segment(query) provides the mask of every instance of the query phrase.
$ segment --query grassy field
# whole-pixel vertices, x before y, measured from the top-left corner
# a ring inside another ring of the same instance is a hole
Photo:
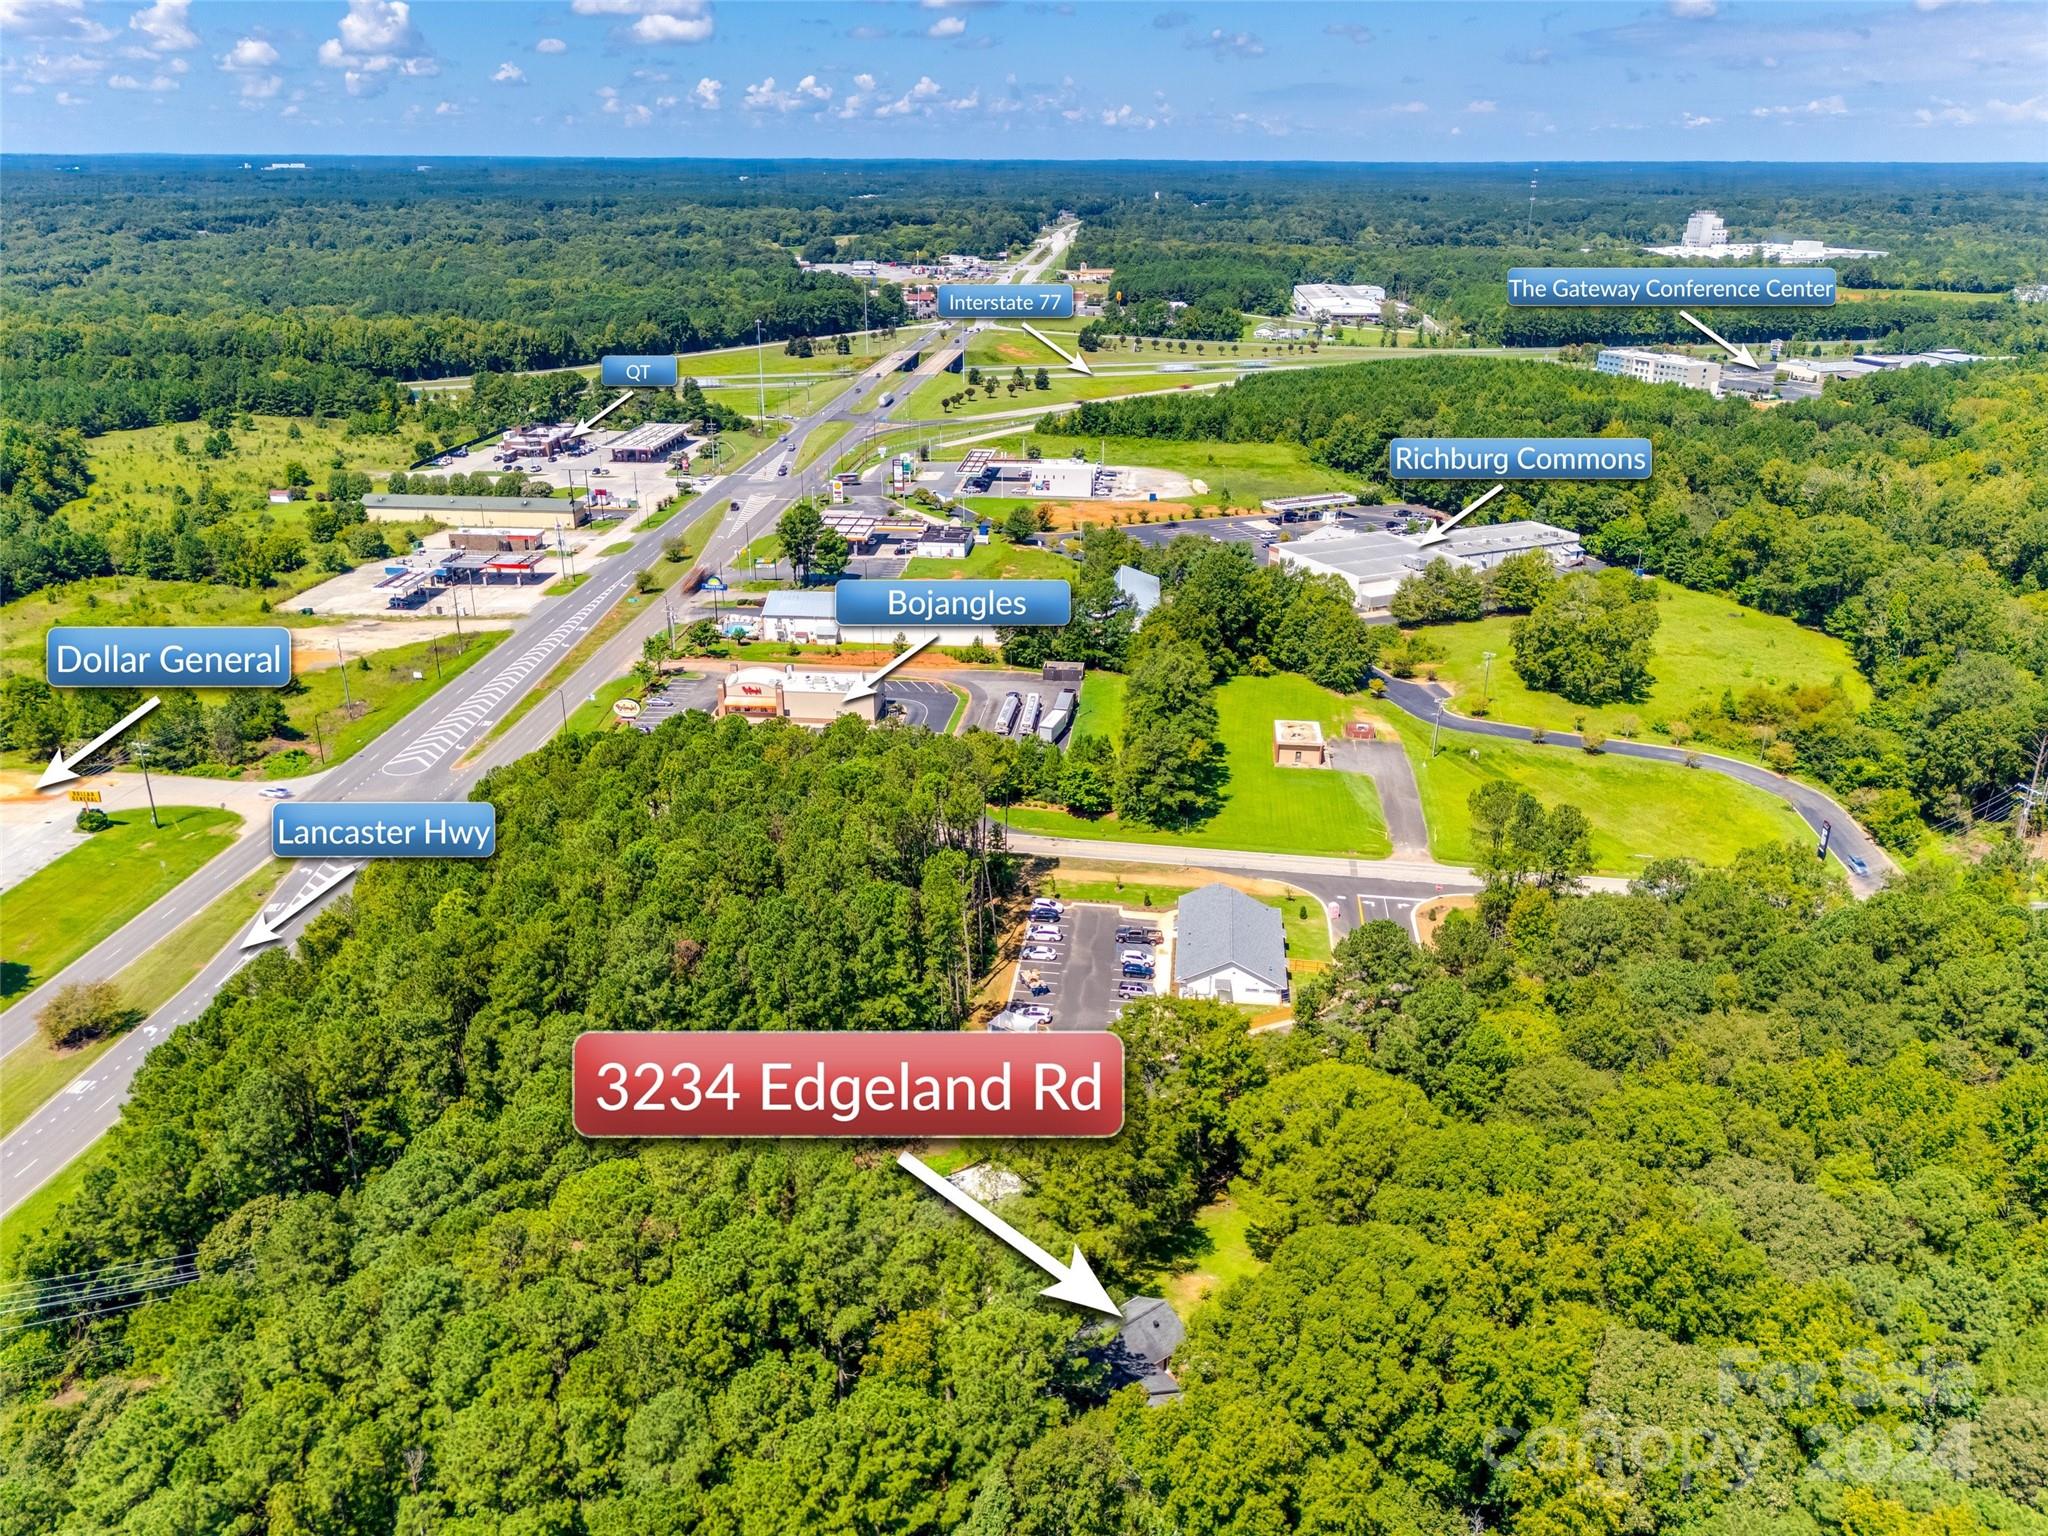
[[[1106,464],[1152,467],[1176,471],[1203,482],[1206,489],[1178,499],[1203,507],[1255,507],[1263,498],[1356,488],[1356,480],[1310,461],[1306,449],[1297,444],[1178,442],[1149,439],[1082,439],[1033,433],[1028,441],[1042,450],[1046,457],[1070,457],[1077,447],[1086,447],[1092,460],[1099,449]]]
[[[285,484],[285,464],[295,460],[307,470],[314,490],[324,487],[338,454],[344,467],[380,475],[409,466],[413,459],[411,439],[393,436],[349,437],[341,423],[256,415],[250,428],[237,423],[227,428],[232,447],[218,459],[203,452],[212,429],[197,421],[105,433],[86,440],[93,482],[90,494],[65,509],[79,527],[96,527],[120,511],[170,509],[173,488],[193,491],[202,477],[227,494],[248,527],[294,526],[302,522],[307,502],[270,505],[266,490]],[[301,571],[286,578],[322,579],[322,573]],[[180,438],[187,451],[177,451]]]
[[[1374,784],[1366,775],[1280,768],[1272,762],[1273,721],[1280,718],[1317,719],[1334,735],[1351,710],[1346,700],[1300,677],[1285,675],[1266,678],[1238,678],[1217,689],[1217,704],[1229,775],[1218,814],[1186,832],[1163,832],[1126,824],[1112,814],[1092,821],[1059,811],[1012,807],[1007,820],[1018,831],[1084,838],[1323,855],[1384,857],[1392,850]],[[1108,725],[1106,706],[1096,705],[1097,718]]]
[[[1015,545],[1000,534],[993,534],[988,543],[973,546],[964,560],[918,556],[908,561],[903,575],[909,579],[1070,579],[1078,573],[1075,563],[1065,557],[1034,545]]]
[[[297,744],[309,757],[271,758],[241,776],[286,777],[321,769],[320,748],[324,745],[326,766],[344,761],[445,684],[476,663],[511,631],[489,630],[417,643],[347,661],[347,703],[344,707],[343,667],[328,667],[298,675],[304,691],[285,697],[286,716],[301,738]],[[198,697],[210,703],[218,702],[218,690],[201,690]]]
[[[11,1000],[42,982],[91,948],[232,843],[243,818],[216,808],[161,806],[162,829],[152,827],[147,811],[116,813],[112,825],[34,873],[0,898],[0,912],[4,912],[4,961],[0,961],[0,999]]]
[[[148,625],[152,624],[277,625],[298,628],[337,622],[300,616],[295,610],[268,611],[261,593],[220,585],[118,576],[89,579],[45,588],[0,607],[0,675],[44,675],[46,634],[55,625]]]
[[[1654,682],[1648,696],[1639,702],[1593,706],[1574,705],[1558,696],[1527,689],[1514,672],[1509,635],[1514,619],[1502,617],[1428,628],[1425,633],[1446,652],[1445,660],[1431,665],[1438,679],[1453,686],[1461,712],[1486,699],[1490,718],[1557,731],[1576,731],[1581,721],[1610,735],[1656,739],[1659,727],[1731,691],[1737,695],[1752,687],[1841,682],[1858,710],[1869,704],[1870,692],[1843,642],[1780,617],[1761,613],[1721,597],[1657,581],[1661,625],[1655,639]],[[1483,652],[1496,653],[1490,669],[1483,668]],[[1481,690],[1483,671],[1490,697]]]
[[[809,431],[804,438],[797,457],[798,469],[806,467],[834,448],[855,424],[850,419],[840,418],[821,423]]]
[[[30,1040],[0,1060],[0,1135],[10,1134],[72,1080],[87,1069],[123,1037],[121,1033],[112,1033],[77,1047],[61,1050],[50,1047],[41,1037]]]
[[[1073,733],[1076,739],[1085,735],[1099,735],[1116,742],[1121,728],[1127,680],[1123,674],[1091,669],[1084,677]]]
[[[863,364],[860,337],[854,337],[852,355],[837,355],[830,340],[822,342],[812,357],[794,357],[785,352],[781,342],[759,348],[759,372],[769,377],[797,373],[849,373]],[[679,377],[752,379],[757,373],[757,350],[752,344],[715,351],[678,355]],[[871,342],[876,356],[886,349],[887,343],[878,336]]]
[[[1383,704],[1371,712],[1398,732],[1415,768],[1434,855],[1445,862],[1470,865],[1477,856],[1467,801],[1471,791],[1492,778],[1514,781],[1548,805],[1574,803],[1589,819],[1596,871],[1625,876],[1638,873],[1649,858],[1679,854],[1718,864],[1751,846],[1790,839],[1809,841],[1811,833],[1783,800],[1708,770],[1444,730],[1438,755],[1429,756],[1430,727]]]
[[[1035,365],[1025,365],[1027,383],[1013,392],[1009,387],[1010,367],[984,370],[984,377],[995,377],[1002,383],[993,396],[977,388],[970,399],[948,411],[940,402],[967,389],[966,376],[941,372],[918,386],[905,409],[908,417],[965,421],[1002,412],[1052,404],[1063,404],[1170,389],[1206,382],[1213,383],[1235,375],[1218,372],[1195,376],[1141,372],[1077,374],[1055,359],[1048,367],[1048,389],[1037,389],[1034,383]]]
[[[1029,373],[1038,366],[1064,366],[1063,360],[1050,348],[1017,326],[987,327],[970,337],[966,349],[966,363],[987,371],[994,369],[1004,373],[1015,366],[1022,366]],[[1063,334],[1033,320],[1034,325],[1049,335]]]

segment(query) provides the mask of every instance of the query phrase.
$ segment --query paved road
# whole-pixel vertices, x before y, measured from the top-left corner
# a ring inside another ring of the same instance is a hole
[[[1840,804],[1820,790],[1757,765],[1721,755],[1634,741],[1610,739],[1602,749],[1607,753],[1686,766],[1691,757],[1700,767],[1748,784],[1783,799],[1819,837],[1824,823],[1832,826],[1829,851],[1841,863],[1852,892],[1861,897],[1876,893],[1898,866]],[[1430,722],[1441,711],[1446,729],[1497,738],[1532,741],[1536,733],[1529,727],[1458,715],[1445,703],[1450,691],[1442,686],[1399,679],[1375,670],[1384,683],[1386,699],[1417,719]],[[1584,746],[1579,735],[1563,732],[1545,732],[1545,744],[1570,751]],[[1860,873],[1846,861],[1852,857],[1861,860],[1867,873]]]
[[[1381,740],[1361,741],[1339,739],[1330,744],[1333,766],[1340,771],[1362,773],[1373,779],[1386,821],[1394,858],[1429,858],[1428,828],[1413,767],[1400,741]]]
[[[597,561],[577,591],[544,601],[489,654],[344,763],[332,768],[302,798],[313,800],[447,800],[467,797],[480,774],[540,747],[582,701],[637,660],[644,638],[671,620],[689,622],[699,600],[640,599],[640,613],[591,656],[564,685],[479,751],[486,737],[632,589],[634,573],[652,563],[662,541],[680,525],[640,532],[626,551]],[[205,1007],[248,956],[233,944],[208,964],[197,978],[95,1063],[85,1087],[75,1084],[0,1141],[0,1213],[15,1207],[96,1140],[117,1119],[135,1072],[152,1046]],[[0,1054],[33,1037],[35,1012],[52,985],[112,977],[271,861],[266,838],[245,838],[0,1016]],[[699,557],[708,566],[723,567],[799,493],[799,478],[775,473],[798,454],[805,436],[824,422],[844,419],[881,376],[917,350],[932,351],[922,334],[868,368],[843,392],[788,427],[788,438],[708,486],[701,508],[739,501]],[[277,912],[321,873],[295,864],[285,870],[266,911]],[[314,902],[294,917],[293,929],[323,903]]]

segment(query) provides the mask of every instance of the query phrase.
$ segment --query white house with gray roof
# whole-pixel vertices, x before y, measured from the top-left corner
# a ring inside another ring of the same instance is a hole
[[[1174,991],[1181,996],[1268,1006],[1286,1002],[1289,992],[1283,918],[1277,910],[1232,887],[1216,883],[1191,892],[1179,902],[1176,924],[1173,971]]]

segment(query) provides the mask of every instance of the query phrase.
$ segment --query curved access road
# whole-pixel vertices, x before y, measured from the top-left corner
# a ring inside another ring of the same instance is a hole
[[[1852,891],[1860,897],[1875,894],[1898,867],[1840,803],[1810,785],[1782,776],[1762,766],[1723,755],[1629,740],[1609,739],[1600,750],[1611,754],[1708,769],[1757,788],[1784,800],[1818,837],[1824,825],[1830,827],[1829,852],[1840,861]],[[1538,734],[1532,727],[1462,715],[1449,708],[1450,690],[1440,685],[1399,679],[1375,668],[1373,673],[1385,684],[1384,698],[1414,718],[1429,724],[1441,715],[1445,728],[1468,734],[1535,742]],[[1545,731],[1541,743],[1567,749],[1583,749],[1583,739],[1574,733]],[[1860,861],[1862,872],[1849,859]]]

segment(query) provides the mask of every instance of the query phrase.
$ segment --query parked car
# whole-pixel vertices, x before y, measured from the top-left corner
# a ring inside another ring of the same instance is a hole
[[[1027,931],[1027,939],[1055,944],[1064,941],[1063,930],[1056,924],[1035,923],[1030,925]]]
[[[1039,1004],[1025,1004],[1012,1007],[1009,1012],[1034,1022],[1049,1022],[1053,1016],[1052,1011],[1049,1007]]]
[[[1060,952],[1047,945],[1028,945],[1022,951],[1022,959],[1029,961],[1043,962],[1058,961]]]
[[[270,785],[259,790],[259,797],[271,800],[282,800],[290,798],[292,793],[288,787],[281,785]]]
[[[1150,963],[1132,962],[1124,962],[1121,967],[1121,974],[1128,978],[1142,978],[1149,979],[1155,975],[1154,967]]]
[[[1148,964],[1152,963],[1152,958],[1149,952],[1134,948],[1125,948],[1119,955],[1120,962],[1125,963]]]
[[[1129,925],[1123,925],[1116,930],[1115,939],[1117,943],[1140,943],[1150,945],[1156,945],[1162,942],[1163,935],[1160,930]]]
[[[1145,982],[1136,980],[1124,980],[1117,983],[1116,996],[1120,999],[1127,999],[1152,995],[1152,987]]]
[[[1055,916],[1063,915],[1066,905],[1055,899],[1046,897],[1033,898],[1032,909],[1034,915],[1042,911],[1050,913]]]

